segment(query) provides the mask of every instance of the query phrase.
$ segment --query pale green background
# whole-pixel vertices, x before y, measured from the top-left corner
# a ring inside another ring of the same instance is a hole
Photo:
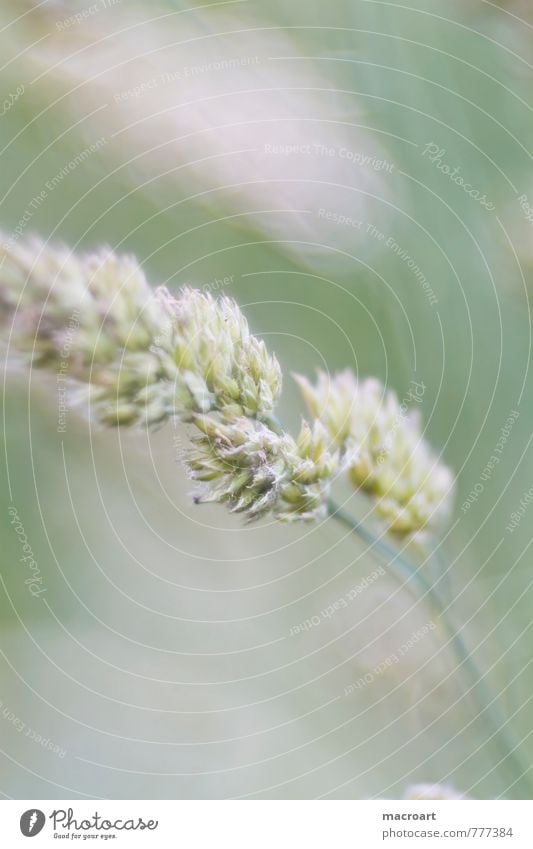
[[[169,425],[156,434],[104,433],[70,410],[64,439],[57,434],[54,377],[11,371],[5,391],[5,453],[13,496],[3,476],[2,505],[0,700],[28,726],[66,750],[64,759],[45,751],[0,714],[0,791],[12,798],[153,797],[401,797],[410,782],[444,781],[481,799],[514,794],[504,771],[497,767],[482,718],[478,722],[453,670],[455,661],[436,633],[356,696],[342,698],[343,688],[387,657],[433,613],[392,575],[382,578],[342,612],[304,636],[288,637],[289,629],[334,601],[381,562],[331,521],[317,527],[245,526],[221,507],[194,507],[174,441],[187,435]],[[531,714],[531,512],[512,535],[504,529],[532,482],[530,340],[531,234],[510,184],[533,198],[530,155],[532,27],[488,3],[381,3],[341,0],[320,4],[251,0],[232,12],[247,25],[286,28],[301,55],[330,58],[311,61],[330,87],[354,93],[339,95],[341,109],[369,128],[396,169],[380,174],[408,214],[427,229],[439,246],[406,217],[375,202],[380,222],[423,268],[440,302],[431,309],[406,264],[389,252],[359,245],[355,261],[336,253],[290,255],[245,217],[222,222],[226,200],[220,196],[218,213],[191,199],[159,215],[157,180],[151,194],[131,190],[137,175],[110,176],[118,149],[107,146],[62,182],[33,217],[30,230],[93,248],[103,242],[136,253],[152,281],[197,285],[234,274],[228,293],[243,305],[254,330],[264,335],[286,372],[280,416],[294,429],[303,410],[289,372],[354,366],[353,346],[361,375],[378,375],[403,396],[412,377],[425,382],[426,435],[458,474],[458,495],[444,551],[452,564],[445,587],[451,615],[481,664],[529,764],[533,753]],[[57,83],[30,89],[0,120],[2,201],[0,224],[9,233],[38,189],[88,143],[80,128],[61,133],[73,124],[68,97],[40,114],[62,88]],[[495,213],[484,210],[402,139],[423,146],[433,140],[496,205]],[[12,501],[19,512],[46,582],[46,604],[29,596],[17,541],[7,511]],[[521,411],[496,471],[476,504],[464,516],[459,507],[477,482],[511,410]],[[5,61],[45,32],[27,16],[0,34]],[[34,74],[31,51],[3,69],[5,93]],[[160,181],[165,205],[195,192]],[[124,3],[114,14],[153,15],[152,4]],[[29,6],[12,1],[3,5],[3,25]],[[369,262],[404,305],[405,315],[374,273],[356,259]],[[336,230],[323,231],[329,245],[336,247]],[[206,227],[164,244],[196,224]],[[414,370],[411,331],[416,344],[417,366]],[[50,21],[73,13],[71,4]],[[222,11],[204,10],[206,21]]]

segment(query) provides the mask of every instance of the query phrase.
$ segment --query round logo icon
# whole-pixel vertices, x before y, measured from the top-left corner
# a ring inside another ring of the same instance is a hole
[[[37,809],[30,809],[23,813],[20,819],[20,829],[23,835],[27,837],[33,837],[40,833],[45,824],[46,818],[44,813]]]

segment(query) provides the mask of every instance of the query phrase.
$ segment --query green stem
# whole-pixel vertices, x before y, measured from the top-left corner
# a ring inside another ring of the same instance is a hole
[[[485,682],[461,635],[449,620],[437,590],[406,558],[386,542],[377,538],[364,527],[362,523],[355,520],[330,498],[328,504],[328,513],[385,558],[390,567],[400,574],[411,584],[421,590],[431,603],[448,637],[449,642],[459,661],[459,665],[465,676],[465,681],[475,703],[478,716],[484,715],[490,727],[492,740],[499,753],[502,764],[506,763],[513,773],[509,783],[515,785],[517,797],[524,799],[533,799],[533,791],[529,779],[528,771],[521,763],[516,744],[509,735],[505,718],[500,711]]]

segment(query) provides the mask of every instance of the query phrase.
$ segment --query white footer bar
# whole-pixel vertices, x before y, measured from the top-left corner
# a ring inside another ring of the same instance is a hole
[[[533,802],[503,801],[321,801],[178,801],[132,800],[64,801],[11,800],[0,802],[0,825],[1,845],[9,848],[23,846],[45,847],[77,844],[82,845],[128,847],[185,847],[189,849],[302,849],[371,849],[375,847],[407,847],[424,849],[454,847],[507,847],[511,849],[533,849]]]

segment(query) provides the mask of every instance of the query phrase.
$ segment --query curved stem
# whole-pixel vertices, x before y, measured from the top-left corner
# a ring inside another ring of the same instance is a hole
[[[476,705],[478,716],[484,715],[490,726],[491,738],[498,749],[502,764],[507,762],[513,773],[509,783],[515,786],[519,798],[528,799],[533,798],[533,792],[529,779],[528,771],[522,764],[517,750],[519,746],[512,739],[506,727],[506,719],[500,712],[494,696],[490,692],[460,633],[453,626],[446,614],[446,610],[434,585],[400,553],[386,542],[377,538],[364,527],[362,523],[355,520],[330,498],[328,504],[328,514],[334,518],[367,543],[384,557],[392,568],[421,590],[431,603],[448,637],[448,641],[459,661],[459,666],[464,672],[467,685]]]

